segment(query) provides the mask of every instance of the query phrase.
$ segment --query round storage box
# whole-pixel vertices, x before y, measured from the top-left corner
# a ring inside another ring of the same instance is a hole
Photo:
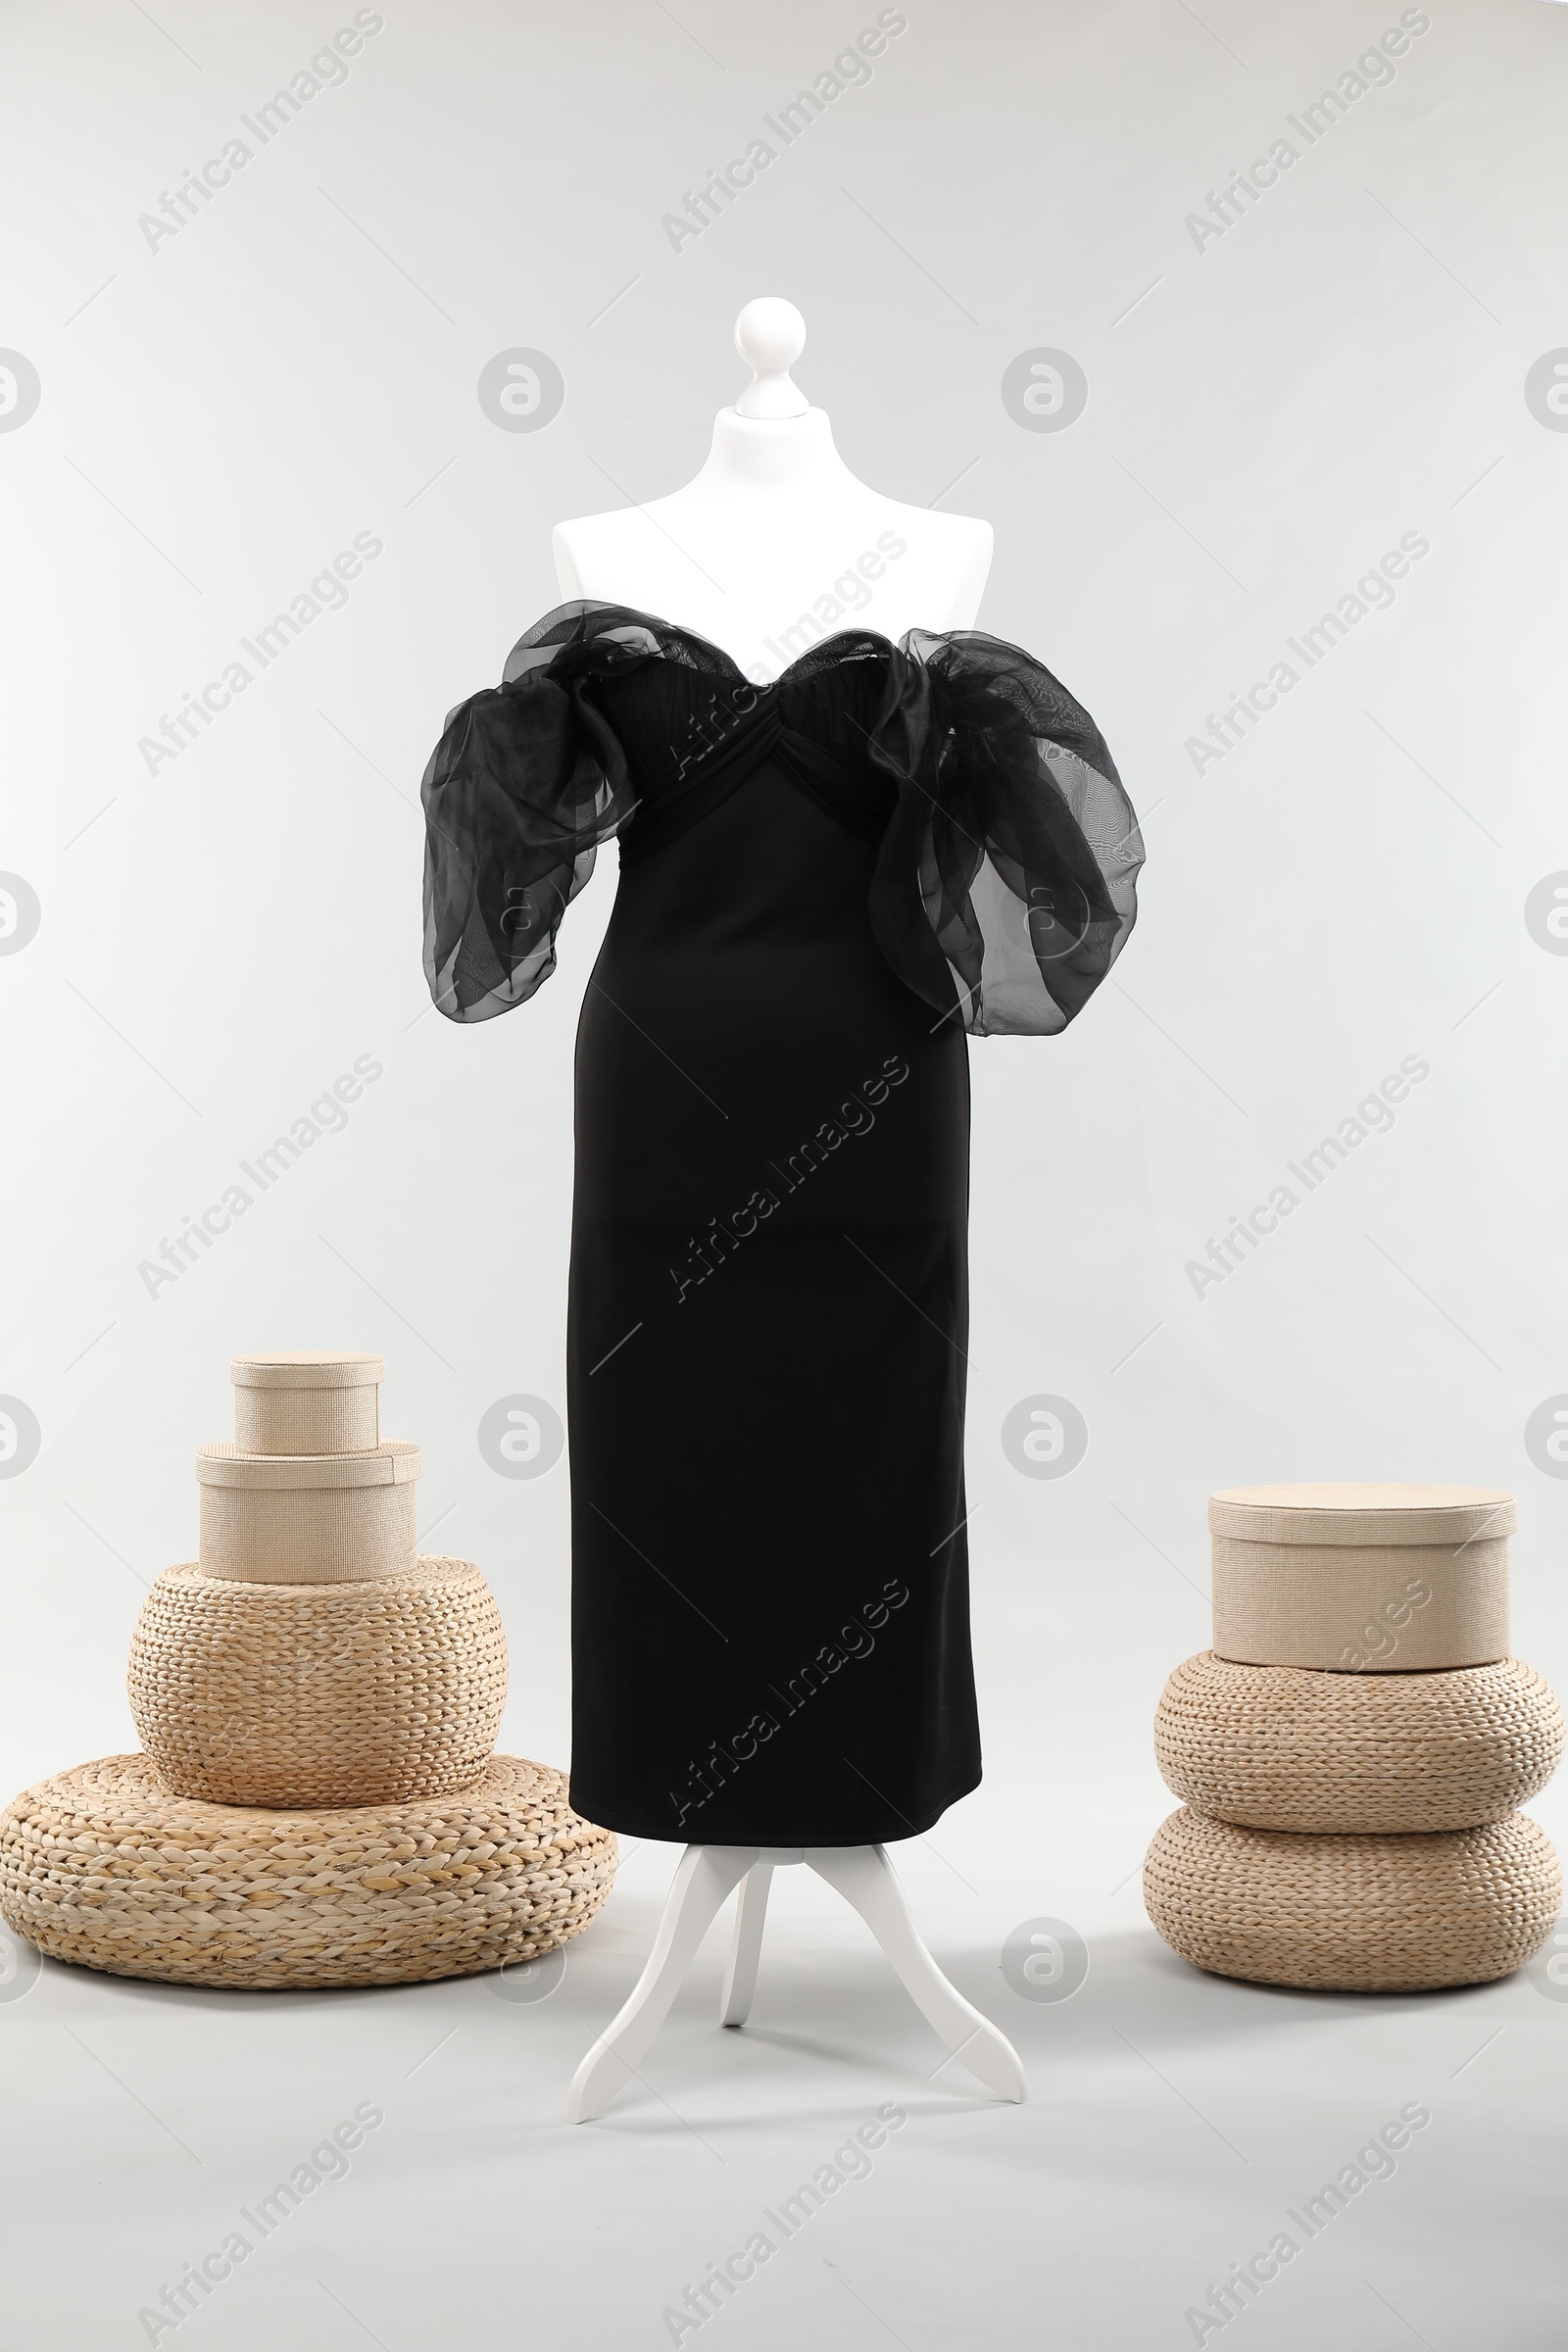
[[[368,1452],[328,1456],[273,1456],[245,1453],[229,1444],[201,1447],[195,1460],[200,1490],[199,1563],[209,1575],[269,1583],[336,1583],[390,1576],[412,1567],[416,1556],[416,1482],[422,1467],[419,1447],[412,1443],[388,1441]]]
[[[1406,1833],[1466,1829],[1500,1821],[1547,1784],[1562,1755],[1565,1722],[1552,1690],[1532,1669],[1516,1660],[1446,1672],[1367,1676],[1234,1663],[1205,1652],[1177,1667],[1165,1686],[1155,1717],[1154,1745],[1160,1773],[1175,1795],[1219,1821],[1301,1833]]]
[[[577,1936],[597,1912],[614,1880],[615,1838],[570,1810],[564,1774],[515,1757],[493,1756],[480,1780],[462,1794],[394,1806],[285,1813],[213,1805],[171,1795],[144,1755],[105,1757],[36,1785],[0,1814],[0,1914],[15,1932],[53,1958],[122,1975],[231,1988],[294,1988],[408,1983],[473,1974],[533,1959]]]
[[[470,1562],[425,1556],[398,1576],[328,1585],[266,1584],[211,1576],[195,1564],[171,1568],[155,1579],[132,1635],[127,1685],[131,1712],[146,1752],[165,1785],[177,1795],[228,1804],[280,1807],[359,1806],[439,1795],[469,1786],[482,1774],[499,1731],[507,1688],[507,1648],[499,1608],[486,1580]]]
[[[1507,1540],[1517,1524],[1513,1496],[1491,1489],[1432,1486],[1308,1485],[1225,1490],[1211,1496],[1213,1647],[1218,1656],[1246,1662],[1343,1672],[1409,1672],[1478,1665],[1505,1658],[1508,1652]]]
[[[384,1376],[384,1358],[373,1353],[298,1353],[243,1354],[231,1360],[230,1375],[234,1390],[235,1445],[241,1452],[286,1455],[318,1455],[374,1449],[379,1442],[379,1385]]]
[[[1183,1808],[1165,1820],[1151,1845],[1144,1869],[1145,1907],[1159,1936],[1183,1958],[1214,1974],[1279,1985],[1360,1991],[1425,1989],[1491,1981],[1517,1970],[1548,1940],[1561,1903],[1561,1871],[1549,1839],[1523,1814],[1475,1830],[1409,1836],[1306,1836],[1233,1826]]]

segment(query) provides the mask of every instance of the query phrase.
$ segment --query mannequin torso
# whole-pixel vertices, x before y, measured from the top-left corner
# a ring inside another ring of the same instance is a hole
[[[553,551],[564,596],[629,605],[691,630],[727,651],[754,683],[769,682],[809,646],[847,628],[865,628],[894,640],[915,625],[941,632],[973,626],[995,543],[989,523],[901,504],[871,491],[851,473],[836,450],[827,414],[808,406],[787,373],[804,341],[804,322],[788,303],[763,299],[743,311],[735,339],[759,374],[736,407],[717,414],[709,460],[691,484],[648,505],[563,522],[554,532]]]

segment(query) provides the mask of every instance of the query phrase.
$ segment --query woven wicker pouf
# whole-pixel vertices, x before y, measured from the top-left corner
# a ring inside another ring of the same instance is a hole
[[[1527,1962],[1548,1939],[1561,1902],[1561,1872],[1549,1839],[1524,1815],[1475,1830],[1414,1836],[1308,1836],[1237,1827],[1183,1808],[1164,1821],[1150,1848],[1144,1871],[1145,1907],[1161,1936],[1181,1957],[1211,1973],[1272,1984],[1361,1992],[1427,1989],[1486,1982],[1507,1975]]]
[[[144,1755],[103,1757],[36,1785],[0,1814],[0,1914],[14,1931],[53,1958],[125,1976],[231,1988],[302,1988],[408,1983],[479,1973],[537,1956],[576,1936],[600,1908],[615,1876],[615,1838],[570,1810],[564,1774],[519,1758],[494,1755],[472,1787],[457,1795],[335,1811],[278,1813],[176,1798],[162,1786]]]
[[[1545,1786],[1561,1760],[1564,1719],[1552,1690],[1533,1669],[1516,1660],[1442,1673],[1360,1675],[1236,1663],[1207,1651],[1179,1665],[1165,1686],[1154,1721],[1155,1755],[1162,1777],[1175,1795],[1219,1821],[1296,1833],[1406,1833],[1467,1829],[1501,1820]]]
[[[500,1611],[486,1579],[468,1562],[431,1556],[395,1576],[333,1584],[265,1584],[210,1575],[194,1564],[167,1569],[153,1582],[132,1637],[127,1687],[132,1716],[148,1755],[168,1788],[181,1796],[248,1806],[304,1807],[382,1805],[460,1789],[477,1779],[494,1747],[507,1694],[507,1651]]]

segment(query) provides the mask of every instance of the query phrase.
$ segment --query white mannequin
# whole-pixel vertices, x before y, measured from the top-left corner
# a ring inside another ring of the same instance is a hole
[[[901,504],[871,491],[849,471],[836,450],[827,414],[809,406],[788,373],[806,343],[805,319],[789,301],[764,297],[747,304],[736,322],[735,344],[756,372],[734,407],[716,414],[710,456],[696,479],[670,495],[642,506],[564,522],[554,530],[553,552],[564,596],[628,604],[717,643],[757,684],[773,679],[806,645],[857,625],[895,640],[915,625],[938,631],[973,627],[992,557],[995,537],[988,523]]]
[[[758,684],[775,677],[804,647],[853,624],[894,639],[912,626],[943,630],[972,626],[994,548],[989,524],[900,505],[865,488],[842,465],[825,413],[809,407],[787,372],[805,345],[805,321],[791,303],[765,298],[747,304],[736,324],[736,344],[756,373],[734,409],[717,414],[709,462],[687,487],[650,505],[565,522],[553,535],[563,595],[628,605],[694,631],[726,651]],[[710,1924],[732,1889],[742,1886],[719,2023],[743,2027],[755,1987],[766,1901],[773,1868],[804,1862],[834,1886],[864,1918],[913,1999],[954,2054],[1002,2099],[1022,2100],[1027,2092],[1021,2064],[1007,2039],[950,1984],[920,1939],[883,1846],[771,1849],[694,1843],[682,1857],[648,1963],[626,2003],[581,2062],[567,2094],[566,2121],[583,2123],[604,2112],[631,2077],[680,1987]]]

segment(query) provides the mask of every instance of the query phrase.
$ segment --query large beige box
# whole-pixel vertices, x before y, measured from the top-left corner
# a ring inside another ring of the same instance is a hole
[[[1207,1516],[1212,1539],[1213,1650],[1218,1657],[1248,1663],[1350,1672],[1402,1673],[1487,1664],[1509,1655],[1507,1543],[1517,1524],[1514,1497],[1501,1490],[1450,1486],[1328,1484],[1265,1486],[1221,1491],[1211,1495]]]
[[[386,1441],[368,1453],[293,1456],[249,1454],[228,1444],[202,1447],[195,1458],[199,1492],[199,1564],[208,1575],[270,1583],[338,1583],[391,1576],[414,1566],[416,1537],[416,1482],[422,1467],[420,1448],[413,1443]]]

